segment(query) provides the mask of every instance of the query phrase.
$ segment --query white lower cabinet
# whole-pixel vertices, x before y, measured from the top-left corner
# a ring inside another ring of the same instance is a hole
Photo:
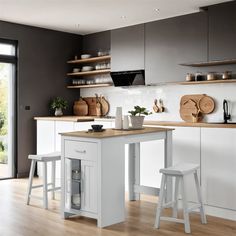
[[[174,129],[173,134],[173,164],[184,163],[192,163],[201,165],[200,164],[200,157],[201,153],[200,148],[200,132],[201,132],[200,128],[196,127],[170,127]],[[195,186],[194,177],[192,176],[188,176],[186,183],[187,192],[187,196],[188,200],[193,202],[197,202],[197,194]],[[200,169],[198,173],[200,179]]]
[[[97,191],[97,154],[97,143],[86,143],[74,141],[65,141],[65,159],[63,165],[65,174],[64,179],[65,189],[64,187],[65,195],[65,212],[75,214],[79,214],[82,212],[87,212],[93,214],[97,214]]]
[[[227,209],[236,210],[236,129],[224,128],[201,128],[201,151],[202,173],[202,181],[203,191],[206,201],[207,205],[223,208]]]

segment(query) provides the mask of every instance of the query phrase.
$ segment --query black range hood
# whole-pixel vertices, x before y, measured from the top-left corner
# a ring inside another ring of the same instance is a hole
[[[119,86],[132,86],[141,85],[145,85],[145,71],[143,70],[136,70],[134,71],[127,71],[111,72],[110,74],[114,84],[114,86],[118,87]]]

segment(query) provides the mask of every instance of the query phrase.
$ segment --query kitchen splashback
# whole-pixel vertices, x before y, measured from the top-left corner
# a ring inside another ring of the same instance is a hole
[[[110,104],[110,111],[108,115],[113,116],[115,115],[115,110],[117,106],[123,106],[123,114],[125,114],[132,109],[134,105],[140,105],[146,107],[151,111],[152,111],[153,102],[155,98],[161,98],[163,102],[166,109],[164,113],[155,113],[146,117],[146,119],[152,120],[169,121],[182,121],[179,114],[179,106],[180,100],[183,95],[190,94],[206,94],[210,96],[215,100],[216,104],[215,111],[211,114],[207,115],[204,119],[204,121],[223,121],[223,99],[226,99],[230,101],[230,112],[232,116],[232,120],[236,122],[236,98],[235,94],[236,88],[236,84],[212,84],[210,85],[173,85],[153,86],[149,86],[126,88],[120,88],[110,87],[106,88],[86,89],[81,89],[81,96],[93,96],[95,93],[102,94],[107,98]]]

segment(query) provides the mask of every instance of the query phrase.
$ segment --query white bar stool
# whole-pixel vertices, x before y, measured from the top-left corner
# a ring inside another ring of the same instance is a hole
[[[189,218],[189,212],[199,208],[200,210],[201,220],[202,224],[206,224],[207,222],[206,218],[202,199],[201,190],[198,178],[197,171],[200,168],[199,165],[187,163],[179,164],[178,165],[163,169],[160,170],[160,173],[162,173],[162,177],[161,186],[158,205],[156,213],[155,228],[160,228],[160,220],[169,221],[179,223],[183,223],[185,228],[185,233],[191,233]],[[189,208],[186,197],[186,177],[191,174],[195,175],[194,176],[198,199],[199,203]],[[173,198],[172,202],[164,203],[166,197],[166,193],[167,177],[175,177],[175,189]],[[181,191],[183,206],[183,213],[184,219],[178,219],[177,216],[178,205],[179,183],[181,183]],[[162,209],[166,207],[170,207],[171,205],[173,209],[172,217],[162,217],[161,215]]]
[[[52,199],[55,199],[55,191],[60,189],[60,187],[55,187],[55,177],[56,161],[61,160],[61,153],[59,152],[56,152],[47,154],[39,155],[30,155],[29,154],[28,159],[32,159],[31,164],[29,179],[27,193],[27,205],[29,205],[30,201],[31,198],[35,198],[43,200],[43,205],[45,209],[48,209],[48,192],[52,192]],[[36,163],[38,162],[42,162],[43,164],[43,183],[42,185],[38,185],[32,186],[33,182],[33,179],[35,171]],[[47,183],[47,164],[48,162],[52,162],[52,172],[51,179],[52,183]],[[40,188],[43,187],[43,198],[31,195],[31,191],[36,188]],[[51,189],[48,189],[48,185],[52,185]]]

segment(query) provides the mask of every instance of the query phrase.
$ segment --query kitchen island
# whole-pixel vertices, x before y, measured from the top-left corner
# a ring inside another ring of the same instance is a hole
[[[129,144],[129,200],[138,200],[140,193],[144,193],[158,195],[160,190],[157,188],[140,185],[140,143],[155,140],[164,140],[165,151],[164,158],[165,168],[172,165],[172,129],[162,128],[148,127],[140,130],[123,131],[108,129],[103,132],[98,133],[82,131],[62,133],[62,162],[62,180],[61,211],[62,217],[66,218],[72,215],[79,215],[97,219],[97,223],[98,227],[104,227],[125,221],[125,144]],[[172,194],[172,184],[169,180],[167,198],[170,199]]]

